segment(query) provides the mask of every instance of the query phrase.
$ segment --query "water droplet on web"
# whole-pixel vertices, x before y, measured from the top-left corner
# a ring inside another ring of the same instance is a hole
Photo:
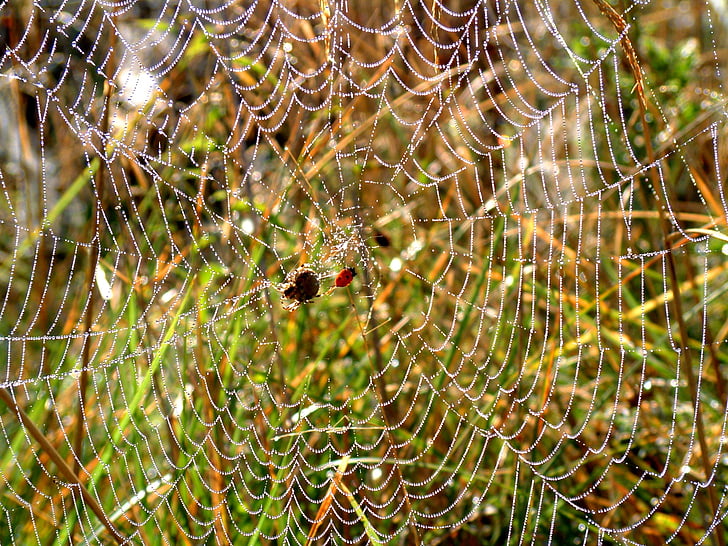
[[[245,218],[241,223],[241,228],[243,232],[249,235],[253,234],[255,230],[255,224],[253,220],[249,218]]]

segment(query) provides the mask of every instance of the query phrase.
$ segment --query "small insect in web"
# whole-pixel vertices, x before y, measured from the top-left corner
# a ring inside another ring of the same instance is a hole
[[[340,271],[337,275],[335,281],[335,287],[344,287],[348,286],[356,275],[356,271],[353,267],[349,267]]]
[[[285,298],[293,301],[283,305],[284,309],[291,311],[295,310],[301,305],[309,302],[318,295],[320,284],[319,277],[312,269],[304,265],[292,271],[286,278],[286,282],[279,288]]]
[[[355,268],[351,267],[348,267],[343,269],[336,275],[335,279],[334,284],[324,295],[328,295],[332,293],[336,288],[342,288],[346,287],[350,285],[353,279],[357,274]]]

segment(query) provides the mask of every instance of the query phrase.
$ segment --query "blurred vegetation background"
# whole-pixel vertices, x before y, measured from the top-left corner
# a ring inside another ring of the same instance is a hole
[[[12,0],[0,5],[0,295],[0,408],[0,543],[279,544],[345,543],[440,544],[726,544],[726,474],[726,234],[725,8],[722,2],[590,0],[557,3],[456,0],[451,2],[267,1],[220,4],[43,2]],[[304,263],[320,278],[322,296],[292,311],[284,309],[283,282]],[[359,273],[349,287],[329,290],[344,266]]]

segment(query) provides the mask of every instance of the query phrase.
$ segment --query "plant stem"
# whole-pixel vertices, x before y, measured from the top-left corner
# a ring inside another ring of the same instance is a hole
[[[56,465],[64,479],[72,483],[78,487],[87,506],[91,509],[113,537],[114,541],[118,544],[124,543],[126,539],[114,526],[107,516],[103,509],[96,500],[80,481],[76,472],[67,464],[63,458],[25,412],[17,403],[12,395],[5,389],[0,389],[0,398],[22,423],[31,436],[36,440]]]

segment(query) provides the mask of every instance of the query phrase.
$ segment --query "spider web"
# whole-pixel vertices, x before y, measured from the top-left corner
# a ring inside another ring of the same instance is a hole
[[[332,2],[71,2],[0,3],[1,255],[0,349],[3,361],[0,454],[2,543],[441,543],[724,543],[726,511],[726,321],[726,132],[720,35],[726,18],[721,3],[576,1]],[[320,296],[289,311],[284,289],[304,263],[320,278]],[[348,266],[358,271],[350,287],[334,288],[335,275]]]

